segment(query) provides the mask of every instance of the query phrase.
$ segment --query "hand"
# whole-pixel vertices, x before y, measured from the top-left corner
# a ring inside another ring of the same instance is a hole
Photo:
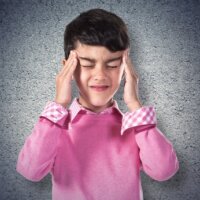
[[[124,100],[126,104],[130,111],[134,111],[141,107],[142,107],[142,105],[139,99],[138,92],[138,84],[139,80],[138,76],[134,70],[134,67],[128,54],[129,54],[129,49],[126,49],[123,55],[123,59],[122,64],[124,65],[125,75],[124,95]]]
[[[69,104],[71,101],[71,82],[73,78],[73,74],[76,68],[77,64],[77,55],[75,51],[70,51],[70,54],[67,60],[64,59],[63,62],[63,67],[56,77],[56,95],[55,102],[62,105],[62,106],[66,108]]]

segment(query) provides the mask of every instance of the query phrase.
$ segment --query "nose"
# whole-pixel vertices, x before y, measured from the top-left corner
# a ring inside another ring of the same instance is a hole
[[[105,80],[106,78],[106,71],[104,67],[105,66],[98,66],[100,67],[96,67],[94,74],[94,80],[99,80],[97,81],[101,80]]]

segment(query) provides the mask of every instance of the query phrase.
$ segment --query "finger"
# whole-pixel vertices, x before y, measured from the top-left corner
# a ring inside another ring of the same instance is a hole
[[[72,58],[70,55],[69,57],[66,61],[66,59],[63,59],[62,64],[63,65],[62,68],[58,74],[61,75],[62,75],[68,66],[68,63],[71,62],[72,62]]]
[[[68,69],[68,70],[64,75],[64,76],[68,76],[72,77],[76,68],[77,64],[77,59],[74,58],[74,59],[71,65]]]
[[[63,62],[63,67],[61,71],[64,71],[65,69],[68,65],[68,63],[72,62],[73,58],[76,57],[76,53],[73,51],[75,50],[71,50],[69,56],[67,60],[64,59]]]
[[[131,63],[127,66],[131,66],[129,67],[130,69],[131,75],[135,77],[136,78],[138,78],[138,75],[134,66],[131,60],[129,62]]]
[[[65,63],[62,70],[61,70],[60,74],[61,76],[65,76],[68,72],[70,68],[73,64],[74,60],[74,56],[72,52],[70,55],[70,56],[66,62],[65,60]]]
[[[130,49],[131,48],[127,49],[126,54],[127,65],[129,68],[132,75],[137,77],[137,74],[134,66],[131,59],[130,54]]]
[[[130,57],[128,55],[128,51],[126,51],[125,54],[125,74],[127,79],[132,79],[130,78],[138,79],[138,76],[136,72],[133,64]]]
[[[73,65],[74,61],[74,58],[73,58],[68,62],[67,62],[64,70],[63,71],[62,75],[65,76],[69,73],[70,69]]]
[[[128,59],[128,54],[127,49],[124,53],[123,61],[124,65],[125,75],[127,76],[131,75],[131,70],[130,61]]]
[[[66,72],[65,70],[63,74],[66,75],[68,74],[66,73],[70,73],[70,76],[72,72],[73,73],[76,67],[78,62],[77,57],[77,55],[75,51],[73,51],[72,54],[72,58],[71,62],[68,63],[68,67],[66,68]]]

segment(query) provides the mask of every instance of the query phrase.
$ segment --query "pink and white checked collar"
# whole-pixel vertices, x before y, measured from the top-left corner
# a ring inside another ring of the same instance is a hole
[[[69,108],[69,109],[71,116],[71,121],[73,121],[73,120],[77,115],[80,111],[85,111],[87,113],[93,114],[97,114],[97,113],[91,111],[86,108],[85,108],[78,102],[78,98],[75,98]],[[99,113],[98,114],[111,113],[114,111],[112,110],[117,110],[119,114],[123,116],[123,114],[120,110],[116,101],[114,100],[113,99],[113,104],[112,106],[107,108],[103,111]]]

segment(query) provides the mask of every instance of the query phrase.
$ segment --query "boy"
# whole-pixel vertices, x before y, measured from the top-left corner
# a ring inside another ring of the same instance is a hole
[[[63,61],[63,68],[56,77],[56,96],[54,101],[48,102],[33,130],[31,135],[27,139],[19,155],[17,166],[17,171],[30,180],[39,181],[50,172],[52,176],[52,195],[54,200],[143,200],[140,178],[140,170],[144,170],[152,178],[159,181],[167,180],[177,172],[179,166],[176,155],[171,144],[156,126],[155,108],[142,105],[138,97],[138,79],[128,54],[129,40],[127,29],[122,19],[110,12],[100,9],[93,9],[81,14],[66,27],[64,38],[65,59]],[[121,80],[125,74],[124,101],[130,111],[125,114],[121,113],[113,97],[119,87]],[[72,77],[76,81],[79,91],[79,97],[73,100],[71,106],[71,83]]]

